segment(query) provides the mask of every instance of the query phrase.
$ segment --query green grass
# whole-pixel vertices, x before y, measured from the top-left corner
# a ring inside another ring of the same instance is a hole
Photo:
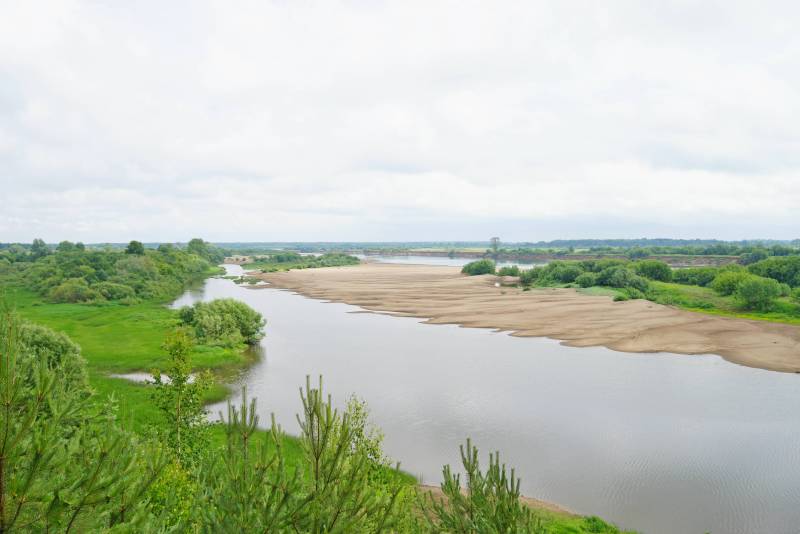
[[[648,296],[650,300],[661,304],[670,305],[696,312],[724,316],[790,324],[800,324],[800,306],[794,303],[788,297],[783,297],[776,300],[772,310],[763,312],[742,310],[733,296],[723,296],[719,295],[709,288],[682,284],[651,281]]]

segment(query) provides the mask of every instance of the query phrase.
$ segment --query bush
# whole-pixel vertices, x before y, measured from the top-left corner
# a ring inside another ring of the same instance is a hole
[[[497,274],[500,276],[520,276],[520,270],[518,266],[515,265],[511,266],[504,266],[499,269]]]
[[[791,295],[790,295],[792,300],[797,303],[800,304],[800,288],[796,288],[792,290]]]
[[[520,276],[520,281],[523,285],[528,286],[533,285],[540,278],[544,268],[533,268],[521,271]]]
[[[771,257],[750,265],[748,269],[752,274],[767,278],[771,278],[779,282],[788,284],[792,287],[796,287],[800,286],[800,256],[782,256],[780,257]]]
[[[720,272],[720,269],[713,267],[690,267],[688,268],[681,268],[673,271],[673,281],[685,285],[696,285],[704,287],[708,286]]]
[[[577,277],[583,273],[583,269],[575,262],[553,262],[545,267],[545,277],[550,280],[560,283],[571,283],[575,281]]]
[[[599,273],[596,284],[610,287],[619,288],[634,288],[642,292],[647,291],[649,286],[648,281],[639,276],[625,267],[618,266],[608,268]]]
[[[92,286],[93,289],[101,294],[106,300],[119,300],[133,298],[135,297],[135,293],[134,289],[127,285],[111,282],[100,282]]]
[[[50,297],[53,301],[63,303],[73,303],[97,300],[102,298],[100,293],[90,288],[86,280],[79,278],[72,278],[62,283],[51,290]]]
[[[669,265],[662,261],[656,260],[643,260],[633,264],[635,272],[640,275],[653,280],[668,282],[672,280],[672,270]]]
[[[217,299],[207,303],[199,302],[190,307],[181,308],[179,315],[183,324],[193,327],[197,339],[203,343],[233,346],[243,343],[256,344],[263,336],[262,330],[266,322],[260,314],[244,303],[230,298],[225,299]]]
[[[724,271],[717,275],[711,283],[710,286],[715,292],[721,295],[731,295],[735,293],[740,283],[753,275],[751,275],[745,271]]]
[[[754,276],[750,276],[739,284],[735,293],[737,299],[743,308],[750,310],[767,311],[772,307],[775,299],[779,296],[781,291],[779,283],[772,279]]]
[[[463,266],[461,272],[470,276],[488,274],[494,274],[496,267],[494,261],[487,259],[476,260]]]
[[[597,285],[597,281],[598,277],[597,273],[588,272],[584,272],[575,279],[575,283],[579,285],[580,287],[585,288],[591,287]]]

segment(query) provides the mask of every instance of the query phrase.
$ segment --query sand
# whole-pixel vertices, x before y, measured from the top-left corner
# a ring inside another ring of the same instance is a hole
[[[525,291],[512,287],[494,287],[499,278],[491,275],[466,277],[455,267],[366,263],[357,266],[313,269],[271,273],[251,273],[277,287],[288,289],[309,297],[356,305],[370,311],[423,318],[431,324],[456,324],[466,327],[491,328],[510,332],[516,336],[542,336],[557,339],[570,346],[603,346],[614,350],[633,353],[666,352],[681,354],[716,354],[736,364],[783,372],[800,372],[800,326],[724,317],[686,311],[641,300],[614,302],[611,297],[583,295],[572,289],[556,288]]]

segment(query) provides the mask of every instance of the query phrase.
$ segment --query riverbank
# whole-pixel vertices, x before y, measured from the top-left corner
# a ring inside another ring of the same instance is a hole
[[[269,273],[250,273],[276,287],[292,290],[308,297],[356,305],[370,311],[423,318],[430,324],[456,324],[467,327],[490,328],[507,331],[516,336],[551,337],[571,346],[603,346],[623,352],[668,352],[680,354],[717,354],[729,361],[747,366],[783,372],[800,372],[800,327],[789,325],[701,314],[677,309],[642,300],[615,302],[611,297],[586,295],[565,288],[543,288],[525,291],[512,287],[495,287],[496,278],[490,275],[470,277],[461,275],[458,268],[434,266],[367,263],[359,266]]]

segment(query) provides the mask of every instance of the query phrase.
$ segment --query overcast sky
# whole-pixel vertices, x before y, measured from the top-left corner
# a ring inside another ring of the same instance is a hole
[[[800,2],[502,2],[438,1],[266,2],[48,2],[0,0],[0,240],[171,241],[200,236],[213,241],[484,239],[497,234],[507,241],[581,237],[639,237],[800,238]]]

